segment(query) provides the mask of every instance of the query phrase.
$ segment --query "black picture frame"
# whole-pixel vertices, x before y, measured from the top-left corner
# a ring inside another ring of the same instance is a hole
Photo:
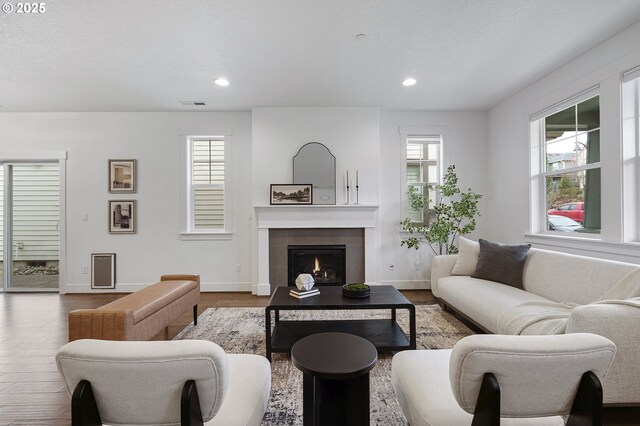
[[[313,184],[270,184],[270,205],[311,205],[313,202]]]
[[[109,200],[109,219],[108,228],[110,234],[136,234],[136,223],[137,217],[136,200]]]

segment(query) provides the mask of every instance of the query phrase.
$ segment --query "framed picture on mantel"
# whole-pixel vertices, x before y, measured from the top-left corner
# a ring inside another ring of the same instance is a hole
[[[312,205],[312,184],[270,184],[270,205]]]

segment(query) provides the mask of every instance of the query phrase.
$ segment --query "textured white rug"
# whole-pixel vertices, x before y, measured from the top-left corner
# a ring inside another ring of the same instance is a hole
[[[242,353],[265,354],[265,337],[264,308],[210,308],[198,317],[198,326],[189,325],[174,339],[200,339],[212,341],[220,345],[227,353]],[[274,354],[272,365],[272,389],[268,409],[263,421],[262,425],[302,425],[302,373],[295,368],[286,354]],[[416,305],[417,349],[436,349],[451,348],[459,339],[474,333],[449,314],[444,312],[436,305]],[[371,416],[371,424],[380,426],[403,425],[407,423],[396,400],[391,384],[390,374],[392,354],[380,354],[377,366],[370,372]],[[389,311],[301,311],[291,312],[281,311],[280,319],[332,319],[389,318]],[[408,313],[398,310],[398,321],[404,330],[408,330]]]

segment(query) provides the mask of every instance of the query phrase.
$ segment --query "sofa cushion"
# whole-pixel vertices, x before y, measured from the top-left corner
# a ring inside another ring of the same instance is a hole
[[[493,333],[497,333],[498,319],[504,310],[528,301],[547,301],[543,297],[509,286],[500,283],[463,276],[452,276],[439,279],[439,295],[445,302],[466,315],[485,328]]]
[[[457,260],[451,272],[452,275],[460,275],[471,276],[475,271],[480,250],[480,246],[478,242],[467,239],[461,236],[458,241],[459,243],[459,251]]]
[[[619,300],[630,299],[640,297],[640,268],[633,270],[626,275],[612,287],[606,291],[600,298],[599,301],[610,300]]]
[[[569,302],[561,303],[548,300],[543,302],[539,301],[530,301],[508,308],[503,311],[498,319],[498,326],[497,333],[509,335],[542,335],[561,334],[565,333],[567,322],[573,311],[579,305]]]
[[[611,288],[633,270],[638,269],[637,265],[609,260],[585,257],[564,253],[532,249],[527,257],[523,273],[523,282],[525,290],[557,302],[574,302],[582,305],[594,302],[601,298],[607,290]]]
[[[194,281],[161,281],[161,282],[151,285],[114,301],[97,309],[100,310],[133,310],[133,316],[135,324],[139,322],[198,287],[198,283]]]
[[[522,274],[527,253],[531,247],[530,244],[522,245],[507,245],[479,239],[480,250],[476,269],[472,276],[477,278],[499,282],[518,288],[523,288],[522,279]]]

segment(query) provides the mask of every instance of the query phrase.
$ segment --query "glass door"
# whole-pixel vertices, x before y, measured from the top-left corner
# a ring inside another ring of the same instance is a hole
[[[57,291],[59,284],[59,254],[60,250],[59,237],[60,202],[59,197],[59,163],[17,163],[4,165],[3,222],[3,235],[4,291]]]

